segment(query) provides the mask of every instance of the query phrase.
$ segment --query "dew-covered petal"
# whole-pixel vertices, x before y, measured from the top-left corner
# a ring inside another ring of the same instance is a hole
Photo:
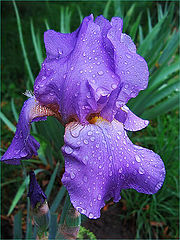
[[[66,56],[70,54],[70,53],[74,48],[75,44],[76,44],[78,28],[75,32],[71,33],[63,33],[57,32],[53,30],[49,30],[44,33],[44,40],[46,51],[47,57],[50,58],[61,58]]]
[[[33,209],[34,208],[38,205],[36,204],[42,205],[47,198],[45,194],[42,190],[36,179],[34,171],[32,171],[29,173],[30,177],[29,191],[27,196],[30,198],[30,202]]]
[[[127,103],[129,99],[137,96],[140,90],[146,89],[148,82],[148,75],[149,77],[148,67],[146,62],[141,56],[136,53],[136,47],[135,45],[129,36],[125,34],[121,34],[122,28],[116,22],[120,21],[119,18],[112,18],[111,23],[112,27],[109,31],[107,35],[108,39],[113,43],[114,51],[115,73],[118,74],[121,80],[121,90],[117,99],[119,103],[122,106]]]
[[[124,106],[119,109],[118,110],[115,116],[115,120],[116,119],[120,122],[124,124],[124,128],[129,131],[138,131],[146,127],[149,123],[149,121],[148,120],[144,120],[135,115],[125,104]]]
[[[89,114],[99,112],[104,106],[106,102],[101,103],[101,99],[106,96],[109,96],[112,91],[117,88],[119,81],[119,77],[114,72],[114,67],[111,56],[104,46],[104,39],[99,25],[93,22],[93,15],[85,18],[82,23],[74,38],[75,43],[73,49],[69,55],[65,54],[64,58],[62,54],[53,59],[48,57],[43,63],[41,71],[36,79],[34,89],[36,98],[43,104],[53,104],[58,105],[60,113],[64,122],[68,122],[69,119],[75,116],[82,122],[86,122],[86,119]],[[50,37],[53,32],[51,31]],[[54,50],[52,52],[58,52]],[[57,33],[56,35],[61,36]]]
[[[32,157],[32,155],[37,155],[37,150],[39,149],[40,145],[35,139],[34,137],[30,135],[30,125],[32,121],[37,121],[46,120],[46,116],[53,115],[53,112],[45,107],[41,106],[35,99],[36,98],[32,97],[25,101],[21,111],[18,123],[16,132],[11,144],[3,156],[2,155],[1,161],[6,162],[4,163],[16,165],[20,164],[20,160],[24,159],[28,159]]]
[[[83,125],[73,122],[67,125],[65,133],[65,144],[62,149],[65,160],[65,172],[62,179],[63,184],[65,185],[69,193],[72,204],[77,210],[90,218],[96,218],[100,217],[100,209],[104,206],[104,202],[112,197],[116,203],[120,198],[120,193],[122,189],[134,188],[139,192],[149,194],[156,193],[161,187],[163,183],[165,175],[165,170],[164,165],[160,157],[152,151],[135,145],[130,141],[123,127],[123,124],[114,119],[111,123],[98,117],[91,121],[91,124]]]

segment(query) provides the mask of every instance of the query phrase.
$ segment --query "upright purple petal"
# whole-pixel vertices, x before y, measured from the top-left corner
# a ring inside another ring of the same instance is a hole
[[[154,194],[160,189],[163,183],[165,175],[165,170],[164,165],[160,157],[152,151],[132,144],[123,128],[123,124],[114,119],[111,123],[98,117],[92,119],[91,124],[83,125],[73,122],[67,125],[65,133],[65,144],[62,149],[65,159],[65,172],[62,179],[63,184],[65,185],[70,195],[71,202],[76,209],[90,218],[96,218],[100,217],[100,209],[105,205],[104,201],[114,198],[115,202],[119,201],[121,189],[133,188],[139,192],[149,194]]]
[[[45,107],[41,106],[35,99],[36,98],[32,97],[25,101],[21,111],[18,123],[16,132],[11,144],[3,156],[2,155],[1,161],[2,161],[8,164],[12,164],[16,165],[20,164],[20,160],[24,159],[28,159],[32,157],[32,155],[37,155],[37,150],[39,149],[40,145],[34,138],[34,137],[30,135],[30,125],[32,121],[37,121],[46,120],[45,116],[52,115],[53,115],[53,113]]]
[[[63,121],[68,122],[70,118],[77,116],[81,122],[86,122],[87,117],[92,113],[99,113],[104,106],[107,100],[107,98],[113,90],[117,88],[120,80],[114,71],[115,66],[111,56],[104,45],[104,38],[99,25],[93,22],[93,16],[85,17],[80,27],[73,35],[56,33],[52,31],[45,33],[45,43],[48,57],[43,63],[41,71],[36,79],[34,89],[36,98],[43,104],[53,104],[57,105]],[[63,49],[66,41],[68,50],[64,50],[67,53],[58,55],[58,44]],[[72,38],[75,43],[70,46]],[[102,104],[102,98],[106,101]]]
[[[117,99],[117,100],[122,107],[129,99],[138,95],[139,91],[144,89],[147,87],[149,74],[147,64],[145,60],[141,56],[136,53],[136,47],[135,45],[129,36],[125,34],[121,34],[122,30],[117,23],[119,18],[112,18],[111,23],[112,27],[109,31],[107,35],[108,39],[110,40],[114,47],[114,59],[116,68],[115,69],[115,73],[119,75],[121,80],[121,90]]]
[[[144,120],[135,115],[125,104],[124,106],[120,108],[117,112],[115,116],[115,120],[116,119],[120,122],[124,124],[124,128],[129,131],[138,131],[146,127],[149,123],[149,121],[148,120]]]

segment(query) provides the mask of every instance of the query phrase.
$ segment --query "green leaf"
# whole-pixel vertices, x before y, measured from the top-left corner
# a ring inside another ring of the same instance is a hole
[[[59,162],[57,162],[56,167],[54,170],[54,171],[51,177],[48,185],[46,189],[45,193],[47,197],[48,199],[49,197],[51,192],[54,185],[54,182],[59,168],[59,164],[60,166]]]
[[[66,190],[64,186],[62,186],[60,190],[56,196],[56,197],[53,202],[50,209],[51,212],[55,212],[60,204],[66,192]]]
[[[0,118],[8,127],[11,131],[15,133],[16,129],[16,128],[7,118],[1,111],[0,114]]]
[[[76,7],[78,11],[80,19],[80,24],[83,20],[83,15],[80,7],[79,6],[78,4]]]
[[[20,210],[14,217],[14,225],[13,230],[14,234],[12,235],[14,235],[14,239],[22,239],[22,211]]]
[[[156,71],[156,74],[155,72],[151,78],[150,78],[148,91],[152,91],[153,89],[157,89],[157,86],[161,85],[166,79],[168,79],[169,76],[174,73],[178,71],[179,70],[180,58],[178,58],[177,61],[169,66],[168,66],[165,64],[159,68],[160,69]]]
[[[133,41],[134,41],[135,37],[136,37],[136,33],[141,19],[142,13],[142,11],[138,16],[136,21],[135,22],[132,26],[130,31],[130,35]]]
[[[158,62],[161,65],[167,63],[171,58],[172,56],[177,50],[179,42],[180,33],[179,29],[177,32],[176,29],[170,37],[169,35],[170,40],[168,42],[159,59]]]
[[[38,41],[35,34],[34,27],[32,19],[31,19],[30,23],[31,27],[31,32],[33,43],[34,48],[36,55],[37,60],[40,68],[41,68],[41,65],[43,61],[42,52],[42,48],[41,50],[38,46]]]
[[[69,194],[67,192],[66,200],[65,198],[65,203],[63,209],[60,220],[60,224],[64,224],[63,223],[65,219],[66,214],[71,205]]]
[[[27,53],[25,47],[23,36],[22,32],[22,28],[20,19],[17,7],[15,1],[13,0],[13,3],[16,15],[17,22],[19,35],[21,47],[22,47],[23,54],[25,61],[25,63],[28,73],[30,79],[32,84],[34,84],[34,79],[31,69],[27,55]]]
[[[124,20],[123,21],[124,25],[123,28],[124,33],[125,32],[129,25],[131,19],[133,15],[134,10],[136,5],[137,4],[133,3],[130,8],[127,12]]]
[[[48,29],[49,31],[50,27],[48,23],[47,19],[44,20],[47,31]]]
[[[18,114],[16,110],[14,102],[14,98],[11,98],[11,106],[15,120],[16,120],[17,123],[18,121],[18,117],[19,119]]]
[[[108,18],[109,9],[111,4],[112,0],[108,0],[106,4],[103,12],[103,16],[106,18]]]
[[[170,84],[164,87],[159,90],[156,91],[146,99],[146,102],[144,103],[146,108],[155,104],[164,98],[170,96],[175,90],[176,92],[180,91],[180,82],[178,81],[175,82]]]
[[[163,24],[166,17],[165,15],[161,20],[161,21],[156,24],[153,28],[151,32],[147,35],[142,43],[138,49],[138,54],[139,54],[145,57],[147,55],[147,51],[149,50],[152,45],[153,47],[154,39],[157,37],[162,25]]]
[[[152,119],[162,114],[164,114],[170,111],[171,110],[178,108],[179,100],[179,94],[176,94],[176,95],[169,98],[165,101],[164,101],[156,106],[155,106],[152,108],[148,110],[142,114],[142,118],[147,119]]]
[[[49,238],[48,239],[50,240],[55,239],[56,234],[57,230],[57,217],[58,215],[54,213],[51,213],[50,217],[50,221],[49,234]]]
[[[150,13],[149,9],[147,9],[148,22],[148,26],[149,34],[152,30],[152,25]]]
[[[18,190],[13,200],[8,212],[7,216],[9,216],[12,212],[14,209],[16,205],[19,201],[23,194],[26,189],[26,185],[29,184],[29,177],[28,175],[21,185]],[[38,169],[34,171],[36,175],[37,174],[40,172],[45,171],[42,169]]]

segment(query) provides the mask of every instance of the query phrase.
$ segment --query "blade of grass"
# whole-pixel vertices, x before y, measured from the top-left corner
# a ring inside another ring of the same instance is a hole
[[[57,162],[56,167],[54,170],[54,171],[51,177],[48,185],[46,189],[45,193],[47,197],[48,199],[49,197],[53,187],[54,183],[57,173],[57,172],[59,168],[59,164],[60,166],[59,162]]]
[[[22,211],[20,210],[14,217],[14,225],[13,230],[14,234],[12,235],[14,235],[14,239],[22,239]]]
[[[13,0],[13,3],[16,15],[17,22],[19,35],[21,47],[22,47],[23,56],[24,56],[25,63],[28,73],[30,79],[32,84],[34,84],[34,79],[31,69],[27,55],[27,53],[25,47],[23,36],[22,32],[22,28],[20,19],[19,14],[15,1]]]
[[[16,128],[7,118],[1,111],[0,114],[0,118],[8,127],[11,131],[15,133],[16,129]]]
[[[164,114],[170,111],[171,110],[178,108],[179,102],[179,94],[176,94],[176,95],[170,98],[165,101],[164,101],[151,109],[148,110],[142,114],[142,118],[147,119],[152,119],[156,117],[161,114]]]
[[[16,110],[14,102],[14,98],[11,98],[11,106],[14,117],[16,121],[17,123],[18,121],[18,114]]]
[[[51,212],[55,212],[60,204],[65,194],[66,194],[66,190],[64,186],[62,186],[60,190],[56,196],[56,197],[53,202],[50,209]]]
[[[109,9],[111,4],[112,0],[108,0],[106,4],[103,12],[103,16],[106,18],[108,18]]]
[[[43,61],[42,53],[41,49],[38,48],[37,40],[36,37],[34,29],[34,27],[32,19],[31,18],[30,24],[31,28],[31,32],[33,43],[34,48],[36,55],[37,60],[40,68],[41,68],[41,65]]]

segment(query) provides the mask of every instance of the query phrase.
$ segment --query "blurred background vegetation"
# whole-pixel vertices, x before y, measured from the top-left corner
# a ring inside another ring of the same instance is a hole
[[[42,61],[45,57],[45,50],[43,40],[43,33],[48,29],[64,32],[72,32],[78,27],[83,17],[93,13],[95,17],[102,14],[110,20],[113,16],[123,17],[124,24],[123,31],[130,35],[135,43],[140,54],[145,58],[148,63],[150,74],[150,80],[148,89],[140,93],[138,97],[128,104],[138,115],[151,120],[147,128],[131,135],[132,141],[144,147],[149,148],[161,155],[166,167],[167,175],[163,187],[156,195],[150,196],[137,193],[133,190],[123,191],[121,201],[117,204],[108,203],[103,210],[103,220],[107,225],[99,224],[100,231],[96,226],[99,220],[86,221],[87,219],[83,218],[86,226],[99,238],[114,238],[110,235],[112,222],[108,228],[107,218],[111,219],[111,214],[115,214],[114,233],[117,229],[116,238],[142,238],[151,239],[168,238],[166,239],[178,238],[178,203],[179,199],[178,188],[178,152],[179,148],[178,129],[178,106],[179,78],[178,74],[179,64],[178,46],[179,34],[178,20],[179,16],[179,1],[120,1],[88,1],[24,2],[17,1],[15,6],[12,1],[1,2],[2,20],[2,59],[1,63],[2,81],[1,89],[2,95],[1,109],[2,131],[2,139],[1,154],[5,151],[10,144],[13,137],[16,123],[21,108],[26,98],[23,94],[26,89],[33,90],[33,80],[38,75]],[[64,129],[55,119],[49,118],[47,122],[42,122],[33,125],[32,133],[42,145],[39,151],[39,158],[34,158],[24,162],[27,172],[32,169],[37,169],[37,177],[42,187],[46,191],[51,208],[51,212],[59,219],[66,193],[61,183],[61,179],[64,169],[64,161],[60,149],[63,144]],[[2,164],[1,168],[2,178],[1,183],[2,191],[1,195],[2,201],[1,217],[2,221],[2,238],[13,238],[13,232],[12,227],[14,218],[22,220],[22,230],[19,234],[27,238],[32,234],[30,225],[26,224],[26,215],[29,220],[29,203],[26,198],[26,187],[28,180],[25,171],[23,176],[22,167]],[[118,233],[119,225],[124,227]],[[19,211],[23,213],[19,219]],[[19,228],[20,224],[14,227]]]

